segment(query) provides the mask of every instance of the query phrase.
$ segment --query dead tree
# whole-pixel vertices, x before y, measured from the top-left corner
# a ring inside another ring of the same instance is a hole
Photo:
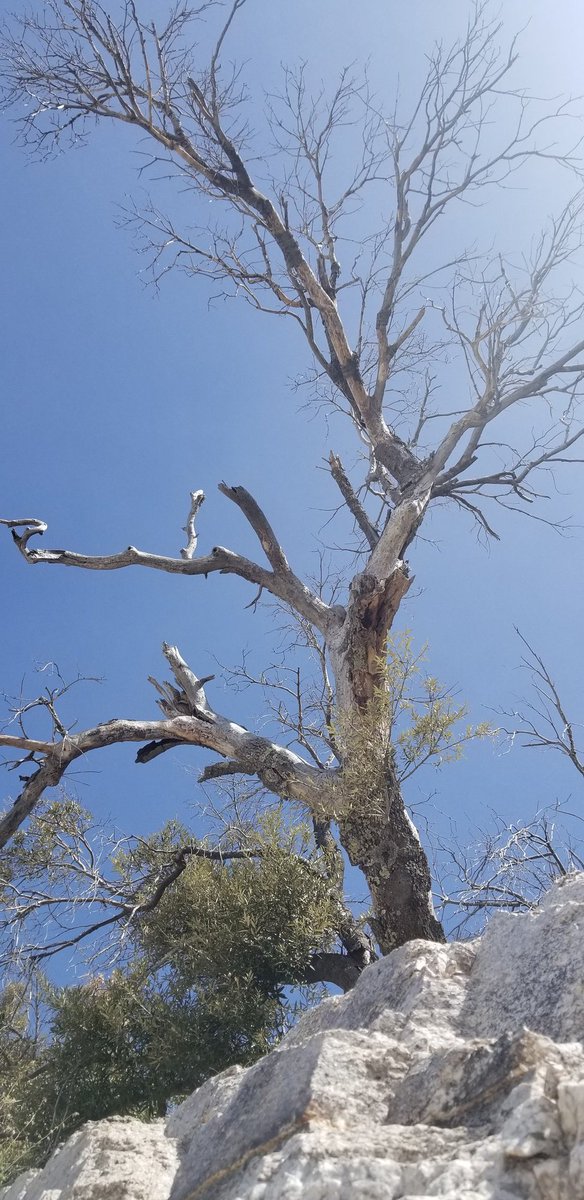
[[[174,682],[160,686],[162,720],[116,720],[44,743],[17,736],[0,735],[0,744],[24,751],[36,768],[0,825],[1,842],[6,843],[76,758],[118,742],[139,742],[138,762],[184,744],[207,747],[221,756],[214,772],[253,775],[280,798],[300,802],[329,837],[335,825],[344,851],[365,876],[372,899],[372,929],[384,954],[411,938],[444,939],[431,906],[429,864],[402,798],[392,754],[385,668],[387,634],[411,582],[406,559],[409,547],[432,504],[450,502],[471,514],[485,534],[495,534],[488,505],[529,509],[540,497],[543,474],[572,456],[583,431],[576,412],[584,373],[583,302],[578,292],[562,285],[562,269],[583,244],[578,148],[556,149],[568,105],[549,111],[512,86],[517,48],[499,52],[500,29],[479,2],[459,43],[434,50],[417,104],[408,118],[391,110],[346,71],[332,90],[312,95],[306,72],[285,72],[282,95],[266,106],[279,153],[279,174],[270,175],[246,122],[246,95],[239,70],[224,70],[225,47],[246,0],[236,0],[211,50],[192,45],[197,18],[213,6],[173,10],[165,24],[142,22],[135,0],[122,0],[115,16],[93,0],[46,0],[42,15],[14,18],[3,34],[4,105],[16,110],[24,143],[44,155],[65,139],[86,138],[96,120],[122,123],[150,141],[153,163],[164,162],[193,196],[193,229],[185,230],[153,206],[136,218],[151,247],[153,272],[158,276],[175,264],[238,294],[260,311],[292,320],[311,352],[317,396],[344,412],[353,424],[362,454],[362,474],[353,480],[332,451],[330,474],[352,516],[363,555],[344,593],[330,604],[296,575],[266,515],[245,487],[219,485],[256,534],[267,566],[220,546],[197,558],[195,517],[203,495],[193,492],[185,549],[173,559],[133,547],[105,556],[41,548],[32,540],[47,529],[41,519],[6,518],[25,561],[95,570],[140,567],[190,576],[233,573],[281,603],[311,630],[325,658],[333,692],[334,761],[325,767],[240,726],[214,709],[202,684],[173,647],[164,647]],[[529,261],[470,258],[462,248],[455,260],[429,268],[423,250],[447,212],[505,182],[528,163],[560,167],[575,176],[575,195],[536,242]],[[493,449],[498,419],[519,404],[530,412],[523,445]],[[343,173],[330,170],[334,150],[350,122],[359,127],[360,156]],[[380,220],[355,256],[350,224],[356,201],[364,198]],[[438,404],[436,376],[443,347],[459,357],[455,396]],[[222,215],[212,226],[200,201],[211,198]],[[501,101],[506,116],[497,140],[492,127]]]

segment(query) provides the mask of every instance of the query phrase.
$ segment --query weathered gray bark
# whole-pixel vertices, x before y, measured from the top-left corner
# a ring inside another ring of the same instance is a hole
[[[211,749],[237,763],[236,771],[257,774],[267,789],[285,798],[294,799],[310,807],[322,799],[327,787],[332,790],[334,786],[334,773],[324,779],[322,772],[292,752],[246,730],[213,712],[211,719],[193,715],[176,715],[165,720],[143,721],[116,719],[51,743],[41,743],[22,737],[0,734],[0,745],[23,750],[27,755],[42,753],[43,761],[26,781],[21,794],[0,821],[0,848],[6,844],[31,813],[47,788],[56,786],[71,763],[91,752],[121,743],[146,743],[152,746],[164,746],[165,750],[182,745],[192,745]]]
[[[389,767],[383,797],[385,808],[379,815],[371,814],[371,797],[365,797],[361,809],[356,808],[348,817],[339,822],[341,840],[352,864],[362,870],[372,896],[371,927],[382,952],[386,954],[407,942],[416,938],[442,942],[446,940],[442,926],[434,915],[431,898],[431,877],[428,861],[415,827],[407,812],[395,774]]]
[[[363,742],[356,733],[357,746],[352,751],[360,757],[368,754],[372,765],[378,757],[378,771],[369,769],[359,761],[351,773],[351,744],[347,748],[348,760],[344,766],[351,779],[345,814],[339,817],[339,830],[342,844],[352,864],[360,868],[365,876],[372,898],[372,927],[382,952],[387,953],[413,938],[445,941],[444,932],[433,911],[431,896],[431,877],[427,858],[414,825],[407,813],[393,764],[389,742],[391,734],[383,708],[383,698],[387,685],[385,674],[387,636],[401,601],[410,586],[410,579],[401,561],[391,575],[381,582],[369,572],[354,577],[345,627],[335,655],[339,691],[343,699],[345,719],[356,731],[361,725]],[[360,795],[353,792],[353,780],[361,775],[369,791]]]

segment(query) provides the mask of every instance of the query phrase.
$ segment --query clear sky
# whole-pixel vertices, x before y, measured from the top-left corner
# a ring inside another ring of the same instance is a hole
[[[309,363],[303,347],[287,328],[235,302],[212,304],[205,283],[173,273],[156,293],[147,287],[129,231],[119,227],[119,206],[141,195],[138,148],[124,128],[101,128],[85,147],[41,164],[28,161],[7,120],[0,127],[2,170],[0,378],[2,393],[0,516],[38,516],[49,522],[46,544],[97,553],[133,546],[177,555],[191,489],[203,488],[208,496],[199,521],[201,553],[216,543],[258,557],[241,515],[215,491],[218,481],[246,485],[263,505],[298,573],[315,569],[317,541],[333,537],[325,523],[337,497],[322,464],[331,447],[350,457],[356,453],[349,428],[304,412],[292,381]],[[55,661],[64,675],[100,675],[104,681],[74,693],[69,709],[83,726],[114,717],[148,717],[156,713],[147,675],[164,675],[161,641],[175,642],[200,675],[238,661],[247,648],[260,666],[273,656],[273,619],[245,608],[253,594],[241,581],[217,577],[190,580],[134,570],[100,574],[39,566],[31,570],[15,552],[7,532],[0,538],[2,660],[1,685],[7,693],[37,693],[34,666]],[[497,514],[501,541],[482,548],[468,522],[450,511],[436,514],[410,556],[417,586],[399,616],[420,643],[429,642],[431,670],[467,700],[473,720],[495,719],[493,709],[512,707],[529,686],[518,669],[522,651],[513,629],[516,624],[551,666],[575,720],[581,714],[584,469],[565,471],[548,515],[573,516],[575,526],[569,539],[534,521]],[[330,82],[346,63],[370,58],[372,79],[389,97],[399,83],[405,99],[413,91],[433,39],[461,29],[471,6],[464,0],[415,0],[407,7],[392,0],[250,0],[233,34],[232,56],[246,61],[256,95],[275,86],[281,62],[313,61],[315,74]],[[464,763],[415,776],[408,798],[414,805],[431,796],[427,817],[444,831],[455,820],[465,841],[473,825],[486,826],[491,808],[511,821],[572,793],[578,784],[552,755],[484,745],[469,751]],[[201,751],[164,756],[145,768],[134,767],[132,746],[93,755],[71,778],[82,801],[127,830],[149,832],[186,807],[195,793],[194,765],[204,762]],[[584,13],[576,0],[507,1],[503,21],[509,36],[525,24],[516,79],[542,96],[577,95],[583,87]],[[564,199],[556,177],[537,176],[520,189],[490,194],[486,207],[458,214],[485,243],[511,252],[528,247],[542,220]],[[210,696],[218,709],[248,725],[264,716],[260,695],[229,695],[219,677]],[[583,263],[571,267],[579,287],[584,284]],[[15,795],[14,776],[3,776],[6,793]]]

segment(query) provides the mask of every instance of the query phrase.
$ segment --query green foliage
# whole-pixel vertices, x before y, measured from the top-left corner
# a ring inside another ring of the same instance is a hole
[[[387,672],[385,661],[381,658],[376,665],[376,674],[384,681],[375,691],[367,706],[362,709],[339,713],[332,731],[342,759],[343,770],[336,797],[334,811],[324,814],[337,820],[347,818],[352,811],[380,816],[385,810],[384,790],[389,755],[391,751],[389,736],[389,696],[386,681]]]
[[[1,864],[0,887],[24,875],[29,882],[41,879],[48,884],[61,881],[63,870],[70,865],[71,849],[78,845],[80,838],[86,838],[91,829],[91,814],[63,791],[57,800],[46,800],[35,809],[26,828],[18,830],[3,851]]]
[[[34,1135],[26,1105],[26,1098],[30,1077],[34,1073],[37,1063],[37,1047],[34,1035],[34,1015],[29,992],[22,984],[9,983],[0,994],[0,1184],[35,1163]]]
[[[259,857],[224,862],[191,856],[183,873],[168,887],[156,908],[126,929],[126,964],[76,987],[57,988],[40,979],[45,1032],[33,1039],[30,1033],[32,1010],[26,989],[12,984],[0,1000],[1,1085],[0,1183],[26,1167],[42,1163],[55,1145],[86,1121],[123,1113],[147,1119],[164,1113],[167,1104],[191,1091],[211,1075],[235,1063],[250,1063],[268,1051],[282,1032],[287,1019],[287,1000],[283,985],[301,980],[311,951],[330,942],[334,906],[319,868],[298,855],[307,834],[302,828],[287,830],[275,814],[264,817],[254,839]],[[122,884],[140,879],[146,895],[178,849],[189,844],[188,832],[173,822],[155,836],[117,855],[115,867]],[[51,823],[38,814],[37,831],[20,840],[11,859],[11,872],[28,866],[40,872]],[[68,808],[69,834],[75,840],[74,805]],[[80,809],[78,831],[86,835],[85,816]]]
[[[262,852],[261,857],[222,863],[200,858],[191,859],[176,889],[166,893],[157,907],[141,921],[137,932],[142,953],[150,963],[173,963],[173,976],[180,988],[199,985],[201,979],[236,979],[251,977],[262,990],[278,992],[282,982],[301,978],[311,951],[329,939],[334,913],[327,883],[318,870],[280,841],[275,841],[266,817],[254,840]],[[141,850],[147,860],[149,850]],[[189,840],[183,835],[182,844]]]
[[[486,721],[475,725],[465,722],[467,706],[457,703],[453,694],[425,670],[427,647],[418,652],[414,648],[412,635],[408,630],[388,637],[386,654],[370,664],[371,670],[380,681],[366,707],[361,710],[338,714],[331,731],[342,757],[343,773],[336,809],[323,814],[332,818],[346,817],[355,805],[361,811],[367,802],[373,815],[378,804],[380,814],[385,811],[384,786],[389,758],[393,760],[399,782],[403,782],[430,761],[439,766],[459,759],[467,742],[495,735],[496,731]]]
[[[457,703],[453,694],[425,670],[427,647],[418,652],[414,651],[412,635],[408,630],[389,638],[387,657],[387,685],[389,697],[390,735],[399,780],[403,782],[432,759],[436,766],[459,759],[467,742],[492,736],[496,732],[486,721],[478,724],[463,723],[468,711],[466,705]]]
[[[260,990],[251,976],[218,983],[198,992],[166,988],[136,970],[114,972],[108,979],[98,976],[82,986],[54,989],[44,982],[47,1035],[30,1048],[30,1055],[4,1063],[1,1109],[4,1151],[0,1150],[0,1182],[5,1182],[21,1169],[44,1162],[51,1149],[86,1121],[128,1113],[145,1119],[164,1114],[168,1102],[189,1093],[211,1075],[235,1063],[250,1063],[269,1049],[280,1024],[279,999]]]

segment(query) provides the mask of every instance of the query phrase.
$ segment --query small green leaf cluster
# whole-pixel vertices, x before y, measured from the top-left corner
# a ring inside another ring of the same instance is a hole
[[[334,728],[335,741],[341,751],[342,773],[334,799],[334,810],[325,814],[336,820],[342,820],[354,812],[381,817],[386,810],[385,787],[389,757],[391,753],[389,718],[390,711],[388,690],[385,683],[386,671],[385,661],[381,658],[380,667],[376,666],[375,673],[385,681],[375,689],[366,707],[339,713]]]
[[[464,745],[473,740],[493,736],[495,731],[487,721],[475,725],[464,721],[468,712],[466,704],[459,704],[451,691],[425,670],[427,647],[415,652],[411,632],[405,631],[390,638],[388,642],[387,667],[387,681],[391,719],[391,738],[398,778],[402,782],[431,760],[437,766],[457,760],[462,756]]]
[[[390,764],[400,784],[430,761],[436,766],[459,760],[465,744],[473,740],[493,736],[496,731],[486,722],[476,724],[466,723],[467,709],[466,704],[458,704],[453,693],[425,670],[426,647],[416,652],[409,630],[388,637],[386,653],[370,663],[371,673],[379,681],[367,705],[338,713],[331,731],[341,752],[343,768],[334,810],[324,814],[334,818],[345,818],[353,811],[384,814],[386,808],[385,789]]]

